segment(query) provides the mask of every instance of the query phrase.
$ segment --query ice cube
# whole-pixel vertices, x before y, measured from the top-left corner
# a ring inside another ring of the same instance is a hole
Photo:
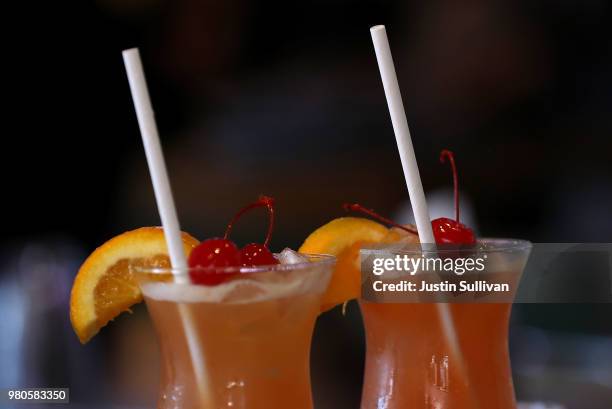
[[[295,264],[307,262],[309,261],[307,257],[289,248],[286,248],[276,255],[276,256],[280,264]]]

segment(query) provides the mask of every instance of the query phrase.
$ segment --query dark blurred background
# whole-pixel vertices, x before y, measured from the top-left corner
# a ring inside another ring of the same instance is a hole
[[[156,388],[156,345],[144,307],[136,308],[132,317],[121,317],[86,346],[80,346],[69,325],[67,304],[71,282],[82,259],[99,244],[125,230],[159,223],[121,55],[123,48],[140,47],[183,229],[200,238],[219,235],[235,211],[263,192],[278,199],[278,221],[272,248],[295,247],[316,227],[342,214],[342,202],[359,202],[406,223],[410,218],[406,189],[368,28],[376,24],[386,24],[424,184],[434,216],[453,215],[450,170],[438,163],[438,152],[445,147],[456,152],[466,220],[482,235],[518,237],[541,242],[608,242],[612,236],[612,97],[612,7],[605,1],[340,1],[280,2],[272,1],[100,0],[75,2],[11,2],[5,5],[4,46],[4,154],[0,166],[5,191],[0,256],[0,386],[68,386],[74,407],[152,407]],[[608,305],[518,305],[514,308],[510,340],[518,399],[558,402],[576,409],[609,409],[612,405],[612,308]],[[318,408],[358,407],[364,348],[358,307],[350,303],[346,317],[337,309],[320,317],[313,345],[313,379]],[[263,237],[265,218],[254,213],[235,230],[238,243]]]

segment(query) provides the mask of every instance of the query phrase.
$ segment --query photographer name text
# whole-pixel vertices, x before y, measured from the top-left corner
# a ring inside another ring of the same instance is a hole
[[[461,281],[457,283],[452,283],[448,281],[433,283],[421,281],[419,286],[416,282],[404,280],[393,283],[386,283],[380,280],[373,281],[373,290],[379,292],[415,292],[428,293],[451,292],[510,292],[510,285],[506,283],[490,283],[485,280],[480,280],[472,282],[465,281]]]

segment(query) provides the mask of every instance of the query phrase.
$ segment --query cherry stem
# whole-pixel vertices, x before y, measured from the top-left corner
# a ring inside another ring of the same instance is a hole
[[[262,207],[266,207],[268,211],[269,217],[269,223],[267,232],[265,240],[263,244],[266,247],[268,247],[271,237],[274,226],[274,200],[272,197],[261,195],[258,200],[246,206],[237,212],[233,218],[228,225],[224,235],[224,239],[228,239],[234,225],[243,214],[255,208]]]
[[[440,163],[444,164],[447,157],[449,161],[452,171],[453,176],[454,192],[454,196],[455,218],[457,223],[459,223],[459,218],[460,214],[459,209],[459,201],[458,178],[458,173],[456,167],[454,156],[453,152],[449,150],[443,149],[440,154]]]
[[[357,203],[352,204],[344,203],[343,207],[345,211],[352,211],[364,213],[388,225],[396,227],[406,231],[413,234],[418,234],[416,230],[402,225],[380,215],[373,210],[372,209],[368,209]]]

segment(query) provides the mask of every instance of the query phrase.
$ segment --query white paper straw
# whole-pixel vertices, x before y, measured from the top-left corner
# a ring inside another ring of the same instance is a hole
[[[370,29],[379,68],[390,114],[410,199],[421,243],[435,243],[430,217],[422,185],[408,125],[391,53],[385,28],[383,25],[377,25]]]
[[[180,228],[159,137],[157,128],[138,49],[134,48],[122,52],[141,134],[159,213],[164,230],[171,262],[173,268],[183,270],[187,269],[187,263],[183,248]],[[177,282],[185,283],[189,278],[185,275],[176,275]]]
[[[145,151],[158,209],[162,223],[172,266],[175,272],[186,273],[187,263],[184,251],[178,219],[154,116],[138,48],[132,48],[122,52],[123,57]],[[203,408],[213,408],[203,352],[191,312],[184,304],[179,304],[179,312],[183,324],[195,374],[195,380],[197,384]],[[175,274],[176,283],[189,284],[188,274]]]
[[[378,25],[370,28],[373,43],[386,97],[407,186],[421,244],[435,244],[431,222],[414,151],[393,60],[386,32],[385,25]],[[443,332],[454,356],[455,356],[461,371],[464,367],[462,356],[459,346],[449,305],[442,303],[436,303]],[[426,247],[427,251],[432,249]]]

